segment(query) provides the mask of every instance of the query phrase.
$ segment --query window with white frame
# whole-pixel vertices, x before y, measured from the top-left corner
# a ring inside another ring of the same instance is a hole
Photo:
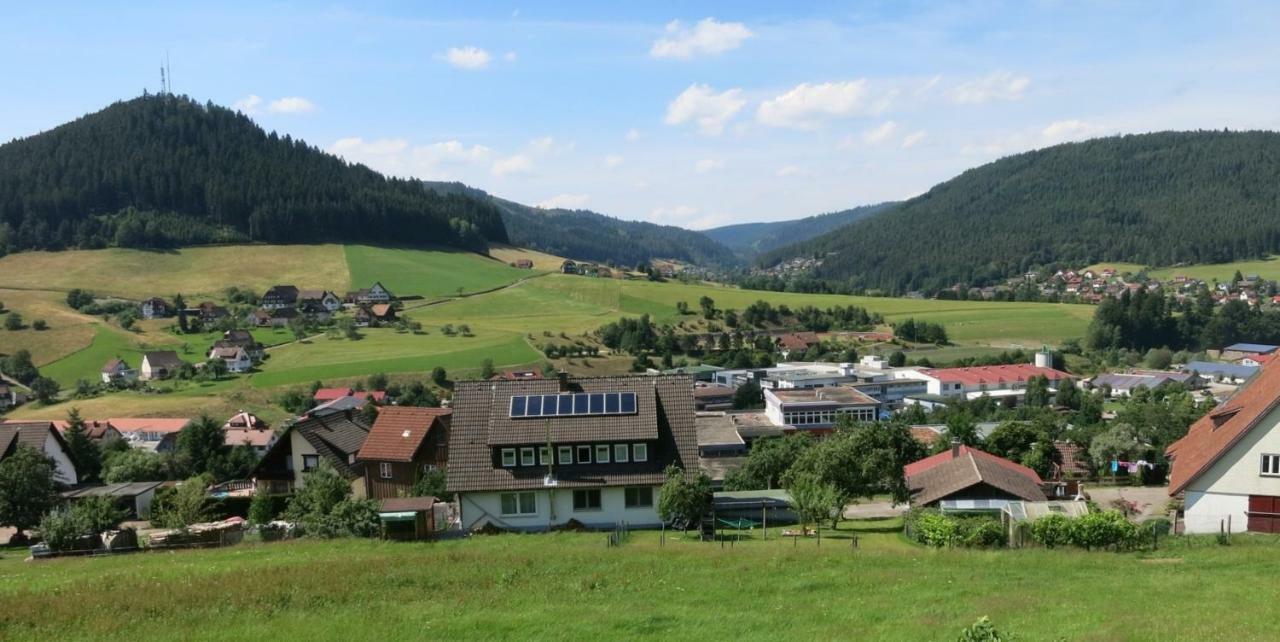
[[[506,448],[501,451],[502,459],[502,467],[514,467],[517,465],[516,452],[515,448]]]
[[[1266,476],[1280,476],[1280,454],[1261,454],[1260,474]]]
[[[573,464],[573,448],[570,446],[560,446],[558,449],[558,463],[563,465]]]
[[[648,508],[653,506],[653,487],[632,487],[625,489],[624,493],[625,497],[625,508]]]
[[[643,443],[632,444],[632,459],[636,462],[646,462],[648,458],[647,455],[647,444]]]
[[[522,492],[520,493],[505,493],[500,496],[501,510],[501,514],[506,516],[515,515],[531,515],[536,514],[537,510],[536,505],[536,495],[532,492]]]
[[[609,445],[597,445],[595,452],[595,459],[597,463],[610,463],[610,449]]]
[[[618,463],[627,463],[630,459],[629,447],[628,444],[616,444],[614,447],[614,461]]]
[[[381,479],[391,479],[393,475],[392,464],[389,462],[380,462],[379,467],[379,475]]]
[[[582,445],[577,447],[577,463],[582,464],[590,464],[592,461],[592,447],[589,445]]]
[[[535,456],[536,452],[535,448],[531,447],[525,447],[521,449],[521,466],[536,466],[536,461]]]
[[[598,489],[584,489],[573,491],[573,509],[575,512],[584,511],[597,511],[601,509],[601,491]]]
[[[552,463],[551,447],[547,446],[543,446],[539,448],[539,461],[542,465],[546,465]]]
[[[302,454],[303,472],[308,472],[316,469],[319,464],[319,455],[315,454]]]

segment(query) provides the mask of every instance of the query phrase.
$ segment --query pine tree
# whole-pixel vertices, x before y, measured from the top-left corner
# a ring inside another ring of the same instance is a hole
[[[102,455],[98,447],[88,436],[85,424],[77,408],[72,407],[68,413],[68,425],[65,433],[68,449],[68,454],[81,482],[96,481],[100,479],[102,467]]]

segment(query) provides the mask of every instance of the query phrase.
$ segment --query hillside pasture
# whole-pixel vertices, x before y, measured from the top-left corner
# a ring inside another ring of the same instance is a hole
[[[122,249],[78,250],[55,252],[24,252],[0,258],[0,287],[64,291],[76,288],[90,290],[98,294],[138,300],[153,296],[171,297],[180,292],[192,305],[202,298],[220,299],[228,286],[246,287],[259,293],[277,283],[294,284],[301,288],[321,288],[344,292],[351,283],[341,245],[290,245],[289,246],[247,245],[197,247],[160,251]]]
[[[847,523],[837,532],[826,531],[821,542],[752,534],[730,547],[669,533],[663,547],[656,532],[636,532],[622,547],[605,548],[603,533],[480,536],[432,543],[398,543],[362,540],[303,540],[206,550],[23,562],[19,553],[0,559],[0,599],[6,606],[0,636],[7,640],[273,639],[282,634],[299,639],[680,639],[695,634],[704,639],[766,640],[789,639],[953,640],[979,617],[988,616],[1002,633],[1024,640],[1271,640],[1280,604],[1270,578],[1278,540],[1271,536],[1239,537],[1226,547],[1169,541],[1157,554],[1060,550],[926,550],[902,539],[895,521]]]
[[[1164,281],[1171,280],[1177,276],[1184,276],[1209,282],[1229,282],[1237,271],[1244,275],[1254,274],[1268,280],[1280,280],[1280,256],[1271,256],[1264,259],[1248,260],[1217,264],[1200,264],[1172,267],[1151,268],[1140,264],[1126,263],[1101,263],[1093,265],[1088,268],[1097,271],[1108,268],[1114,269],[1121,274],[1127,273],[1134,274],[1144,270],[1152,278]]]
[[[350,279],[354,288],[366,288],[378,281],[398,296],[418,296],[432,298],[490,290],[516,281],[530,275],[529,271],[516,269],[500,261],[469,252],[438,249],[430,250],[387,248],[354,245],[345,247],[345,259],[350,271]]]
[[[23,318],[26,328],[16,331],[5,330],[0,325],[0,354],[10,354],[24,348],[30,352],[37,366],[48,363],[87,346],[95,336],[95,325],[100,320],[79,313],[66,306],[63,293],[28,290],[0,289],[0,303],[4,304],[5,314],[16,312]],[[31,326],[36,319],[43,319],[48,325],[47,330],[37,331]]]

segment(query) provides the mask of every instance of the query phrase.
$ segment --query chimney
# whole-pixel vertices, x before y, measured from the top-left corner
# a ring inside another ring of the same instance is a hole
[[[564,370],[562,369],[557,371],[556,375],[559,383],[559,388],[560,392],[569,392],[569,374]]]
[[[953,459],[960,455],[961,443],[959,440],[952,440],[951,445],[951,455]]]

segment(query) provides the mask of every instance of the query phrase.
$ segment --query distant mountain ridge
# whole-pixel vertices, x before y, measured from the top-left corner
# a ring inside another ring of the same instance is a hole
[[[482,249],[487,241],[507,242],[507,234],[498,210],[488,201],[457,194],[444,195],[422,190],[416,181],[388,178],[361,165],[355,165],[287,136],[265,131],[247,117],[227,108],[163,93],[125,100],[44,132],[0,145],[0,253],[33,249],[93,248],[109,246],[156,248],[224,242],[260,241],[274,243],[359,242],[402,245],[431,244]]]
[[[706,236],[746,256],[763,253],[795,243],[801,242],[885,211],[898,204],[898,202],[884,202],[787,221],[734,224],[702,231]]]
[[[708,267],[729,267],[742,263],[734,251],[699,232],[645,222],[622,220],[587,210],[547,209],[529,206],[488,194],[484,191],[461,183],[424,181],[425,187],[446,194],[463,194],[475,198],[488,199],[500,212],[511,244],[574,259],[630,265],[661,259],[670,259]]]
[[[957,284],[986,286],[1043,265],[1079,266],[1108,261],[1160,266],[1184,263],[1220,263],[1280,253],[1280,133],[1261,131],[1242,132],[1198,131],[1118,136],[1064,144],[1007,157],[967,171],[887,211],[805,241],[767,252],[756,260],[764,267],[795,257],[818,257],[823,260],[813,276],[848,289],[878,289],[889,293],[946,288]]]

